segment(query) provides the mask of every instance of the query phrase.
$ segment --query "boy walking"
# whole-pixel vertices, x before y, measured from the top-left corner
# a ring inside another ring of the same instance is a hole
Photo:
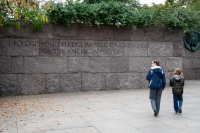
[[[170,80],[170,84],[169,84],[172,88],[173,97],[174,109],[175,113],[182,113],[182,108],[183,98],[182,93],[183,95],[184,78],[182,77],[181,76],[181,70],[180,68],[176,68],[175,70],[174,68],[174,74],[172,78]]]

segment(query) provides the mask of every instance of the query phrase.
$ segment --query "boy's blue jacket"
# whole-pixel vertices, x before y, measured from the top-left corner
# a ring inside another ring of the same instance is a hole
[[[165,74],[163,70],[160,66],[153,66],[155,67],[151,67],[151,68],[148,72],[147,77],[146,75],[146,80],[150,81],[149,82],[149,88],[152,89],[164,89],[166,85],[166,81]]]

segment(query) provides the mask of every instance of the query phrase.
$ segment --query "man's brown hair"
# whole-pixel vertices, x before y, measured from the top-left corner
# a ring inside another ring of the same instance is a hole
[[[154,60],[153,63],[154,63],[158,66],[160,66],[160,61],[158,60]]]

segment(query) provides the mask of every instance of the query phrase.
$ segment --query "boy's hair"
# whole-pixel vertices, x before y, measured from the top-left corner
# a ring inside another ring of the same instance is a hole
[[[158,60],[154,60],[153,63],[154,63],[158,66],[160,66],[160,61]]]
[[[174,71],[174,75],[181,75],[182,70],[179,68],[175,68]]]

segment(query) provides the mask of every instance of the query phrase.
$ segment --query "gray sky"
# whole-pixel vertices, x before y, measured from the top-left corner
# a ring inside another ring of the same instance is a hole
[[[142,4],[146,4],[151,5],[151,3],[160,4],[164,4],[165,0],[140,0],[138,1]]]
[[[164,4],[165,0],[139,0],[140,4],[146,4],[151,5],[152,3],[159,4]],[[67,0],[55,0],[58,1],[62,1],[63,2]],[[40,0],[43,1],[49,1],[47,0]]]

